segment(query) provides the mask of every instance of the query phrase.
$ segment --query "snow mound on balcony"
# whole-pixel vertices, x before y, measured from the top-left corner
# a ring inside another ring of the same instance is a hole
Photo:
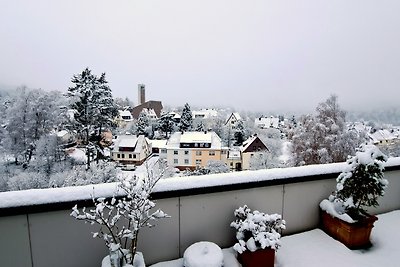
[[[214,243],[205,241],[201,241],[203,242],[198,242],[193,244],[186,249],[183,256],[184,267],[219,267],[223,266],[223,260],[224,256],[220,247]]]

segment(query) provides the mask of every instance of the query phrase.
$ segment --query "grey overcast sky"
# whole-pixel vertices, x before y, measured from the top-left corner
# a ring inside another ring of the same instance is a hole
[[[164,105],[179,106],[186,102],[194,106],[230,106],[240,110],[262,111],[281,110],[313,110],[317,104],[333,93],[339,95],[339,103],[346,109],[364,109],[384,105],[398,105],[400,97],[400,0],[203,0],[199,1],[181,0],[34,0],[0,0],[0,86],[18,86],[24,84],[31,88],[66,91],[69,86],[72,75],[80,72],[87,66],[97,75],[105,71],[114,96],[123,97],[127,96],[137,103],[137,83],[146,83],[146,99],[162,100]]]

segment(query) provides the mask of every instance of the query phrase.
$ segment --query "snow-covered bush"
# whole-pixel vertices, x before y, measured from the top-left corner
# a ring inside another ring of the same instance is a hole
[[[114,182],[118,181],[118,174],[120,170],[116,168],[116,163],[112,162],[100,161],[97,163],[92,165],[90,169],[86,169],[86,167],[82,165],[75,166],[70,170],[65,171],[62,173],[51,177],[51,181],[57,184],[64,176],[64,180],[61,186],[77,186],[91,184],[107,183]]]
[[[337,181],[336,191],[330,196],[329,200],[322,201],[320,205],[322,209],[327,210],[329,209],[329,201],[335,208],[337,213],[340,215],[345,213],[355,220],[361,216],[366,215],[366,207],[376,207],[379,205],[378,201],[378,197],[383,196],[388,183],[388,182],[384,177],[383,169],[384,170],[383,162],[387,161],[387,157],[374,145],[363,145],[358,150],[355,156],[349,158],[347,162],[350,166],[350,170],[343,172],[338,176]]]
[[[83,208],[80,212],[76,204],[73,208],[71,216],[79,220],[99,225],[100,227],[99,231],[93,234],[93,237],[103,239],[109,250],[112,263],[116,266],[133,265],[138,243],[138,235],[141,228],[152,226],[150,222],[159,219],[169,217],[167,214],[160,210],[154,211],[155,203],[149,199],[152,191],[155,185],[162,175],[154,175],[152,171],[148,171],[146,177],[142,179],[136,176],[123,179],[119,184],[116,194],[124,196],[120,198],[113,197],[110,201],[104,198],[93,199],[96,208],[90,209]]]
[[[236,235],[238,241],[233,248],[239,253],[243,253],[246,249],[253,252],[259,249],[270,248],[276,250],[280,247],[281,243],[280,244],[281,231],[285,229],[285,225],[286,223],[279,214],[271,214],[271,215],[255,210],[253,211],[245,205],[235,210],[234,214],[237,219],[231,223],[231,227],[233,227],[237,230]]]
[[[225,173],[229,172],[229,168],[225,162],[218,160],[209,160],[205,168],[208,172],[210,174]]]

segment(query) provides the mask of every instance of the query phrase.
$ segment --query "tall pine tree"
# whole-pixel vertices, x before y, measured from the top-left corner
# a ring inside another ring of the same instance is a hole
[[[165,134],[165,138],[168,138],[168,134],[169,134],[173,131],[175,124],[175,123],[173,120],[173,115],[169,113],[162,113],[160,118],[159,121],[159,130],[163,132]]]
[[[192,113],[190,107],[188,103],[186,103],[183,109],[181,117],[179,126],[179,130],[183,132],[186,131],[190,131],[192,128],[193,122]]]
[[[147,130],[149,126],[149,119],[146,113],[142,111],[139,115],[137,123],[137,130],[136,134],[139,135],[145,135],[147,138]]]
[[[117,109],[111,94],[111,90],[107,84],[107,81],[103,72],[99,78],[93,74],[89,68],[86,68],[82,73],[74,75],[71,81],[74,85],[74,86],[68,88],[67,96],[70,103],[70,107],[74,112],[75,128],[81,135],[83,144],[87,145],[88,158],[87,161],[87,167],[90,168],[90,159],[91,157],[89,151],[93,150],[93,144],[90,143],[90,133],[95,132],[99,137],[103,129],[108,126],[113,126],[112,122],[117,113]]]

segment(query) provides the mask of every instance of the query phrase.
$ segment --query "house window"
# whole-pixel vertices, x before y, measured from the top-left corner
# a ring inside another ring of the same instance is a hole
[[[201,159],[196,159],[196,165],[201,165],[202,161]]]
[[[230,162],[230,166],[233,166],[233,162]]]
[[[252,153],[251,152],[250,157],[253,157],[255,155]]]
[[[196,156],[201,156],[202,155],[202,151],[196,151]]]
[[[125,154],[121,154],[122,159],[126,158],[125,157]]]
[[[120,158],[120,154],[118,152],[117,157],[118,158]]]
[[[185,159],[184,162],[185,164],[189,164],[189,159]]]
[[[174,150],[174,155],[178,155],[178,151],[176,150]]]
[[[209,151],[209,156],[215,156],[215,151]]]
[[[185,150],[184,153],[186,155],[190,154],[189,153],[189,151]]]
[[[174,159],[174,164],[178,164],[178,159]]]
[[[132,154],[129,154],[129,158],[132,159]]]
[[[136,158],[136,154],[133,154],[133,158]]]

